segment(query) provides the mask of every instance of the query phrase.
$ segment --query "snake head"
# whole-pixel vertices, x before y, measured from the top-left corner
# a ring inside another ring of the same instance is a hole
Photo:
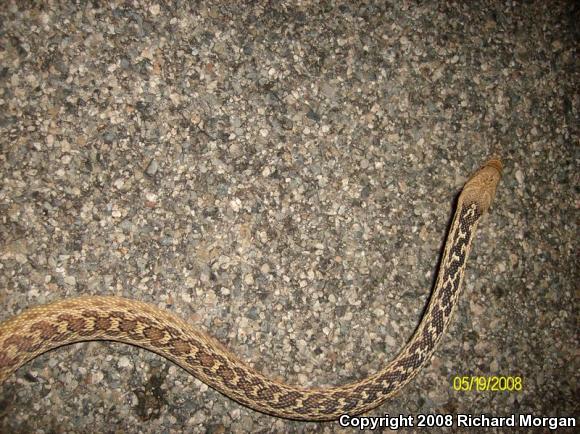
[[[491,159],[475,173],[471,177],[466,183],[459,198],[459,202],[469,204],[475,203],[482,215],[486,212],[490,206],[495,196],[497,186],[501,177],[503,166],[499,159]]]

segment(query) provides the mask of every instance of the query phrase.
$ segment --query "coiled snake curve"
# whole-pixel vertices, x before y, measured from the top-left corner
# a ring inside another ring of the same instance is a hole
[[[447,239],[435,286],[425,314],[412,337],[397,356],[380,371],[362,380],[341,386],[309,389],[282,383],[266,377],[240,360],[214,338],[190,325],[172,313],[142,302],[116,297],[95,296],[72,298],[32,308],[0,324],[0,385],[17,369],[39,355],[54,348],[81,341],[105,340],[122,342],[144,348],[166,357],[211,387],[244,405],[261,412],[280,417],[302,420],[333,420],[344,414],[356,414],[372,409],[397,392],[417,374],[421,367],[430,361],[438,343],[445,332],[457,302],[468,256],[477,223],[490,206],[501,175],[502,166],[499,160],[490,160],[467,181],[458,199],[456,210]]]

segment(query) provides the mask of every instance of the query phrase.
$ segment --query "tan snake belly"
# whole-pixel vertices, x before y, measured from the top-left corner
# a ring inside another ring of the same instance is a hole
[[[333,420],[344,414],[357,414],[375,407],[397,392],[416,375],[420,368],[429,361],[448,325],[453,311],[457,303],[466,263],[477,223],[490,206],[501,175],[502,166],[498,160],[490,160],[469,179],[459,197],[456,210],[446,243],[435,287],[425,314],[413,336],[396,357],[380,371],[362,380],[350,384],[320,389],[308,389],[279,382],[266,377],[244,363],[212,337],[190,325],[171,313],[141,302],[115,297],[84,297],[68,299],[30,309],[0,324],[0,384],[14,371],[37,356],[56,347],[80,341],[99,340],[118,341],[145,348],[168,358],[208,385],[242,404],[262,412],[281,417],[304,420]]]

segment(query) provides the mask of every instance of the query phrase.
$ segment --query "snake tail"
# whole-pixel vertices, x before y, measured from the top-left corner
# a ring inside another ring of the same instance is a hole
[[[142,302],[118,297],[92,296],[66,299],[31,308],[0,324],[0,385],[16,370],[41,354],[58,347],[78,342],[100,340],[121,342],[144,348],[164,356],[216,390],[244,405],[258,411],[279,417],[302,420],[334,420],[345,414],[354,415],[374,408],[401,390],[430,360],[447,328],[457,303],[468,257],[477,224],[492,203],[501,174],[502,166],[499,160],[490,160],[467,181],[458,199],[453,221],[447,237],[434,289],[427,308],[414,334],[394,359],[369,377],[340,386],[309,388],[287,384],[265,376],[240,359],[213,337],[168,311]]]

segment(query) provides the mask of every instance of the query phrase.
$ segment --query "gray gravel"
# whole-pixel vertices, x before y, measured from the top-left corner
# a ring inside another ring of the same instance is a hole
[[[30,306],[81,294],[121,295],[161,305],[209,331],[259,370],[285,381],[307,385],[328,385],[359,379],[383,366],[412,335],[428,298],[455,196],[468,175],[491,155],[501,156],[506,169],[491,213],[480,225],[459,309],[432,363],[399,395],[369,414],[469,413],[577,416],[579,408],[578,317],[578,75],[577,55],[579,11],[576,2],[392,2],[340,3],[280,2],[227,6],[220,1],[172,4],[137,1],[103,7],[96,2],[43,2],[34,7],[15,1],[0,5],[0,321]],[[44,354],[18,371],[0,389],[0,431],[16,433],[120,432],[342,432],[337,423],[307,424],[272,418],[241,407],[152,353],[119,344],[88,342]],[[522,376],[523,392],[454,392],[453,376]]]

